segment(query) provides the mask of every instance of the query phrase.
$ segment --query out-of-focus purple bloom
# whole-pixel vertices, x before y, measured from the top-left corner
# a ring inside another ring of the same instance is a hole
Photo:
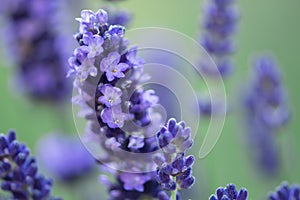
[[[237,190],[235,185],[233,184],[228,184],[225,188],[221,187],[216,190],[216,194],[210,196],[209,200],[247,200],[248,193],[246,189],[243,188],[239,191]]]
[[[106,6],[108,7],[104,7],[104,11],[105,9],[109,15],[108,22],[110,24],[115,24],[123,26],[128,26],[132,18],[132,14],[126,10],[121,9],[112,7],[110,6]]]
[[[140,149],[143,147],[144,147],[145,143],[144,142],[144,138],[142,137],[131,136],[129,140],[128,148],[132,150],[133,151]]]
[[[300,198],[300,189],[299,185],[296,184],[292,186],[288,186],[290,185],[286,182],[284,182],[278,187],[277,187],[275,192],[270,193],[269,198],[269,200],[299,200]]]
[[[101,61],[100,66],[101,71],[106,73],[106,76],[108,81],[112,81],[116,78],[121,78],[125,77],[124,71],[128,69],[129,68],[128,64],[124,63],[119,63],[121,56],[116,52],[112,52],[105,58]]]
[[[41,165],[43,167],[50,173],[58,179],[65,181],[72,181],[83,176],[91,171],[95,165],[95,161],[80,141],[80,140],[75,137],[65,135],[57,134],[52,134],[46,136],[39,141],[37,150]]]
[[[217,71],[204,63],[200,63],[200,66],[204,74],[212,77],[218,75],[225,76],[231,73],[232,69],[232,64],[229,57],[235,50],[234,43],[232,37],[236,30],[236,27],[239,16],[237,9],[233,6],[234,1],[214,0],[209,0],[204,10],[204,17],[202,25],[204,32],[202,35],[200,42],[215,62],[217,66],[218,71]]]
[[[239,14],[237,9],[234,4],[235,0],[208,0],[207,4],[204,8],[204,15],[202,24],[203,32],[200,39],[200,43],[211,57],[215,63],[216,67],[209,62],[205,59],[200,60],[199,65],[200,70],[202,71],[202,75],[214,78],[215,77],[225,77],[231,74],[233,70],[233,64],[230,57],[235,51],[235,44],[232,37],[236,31],[237,27],[237,22],[239,18]],[[223,110],[218,110],[218,107],[223,107],[216,105],[211,105],[211,101],[208,99],[203,99],[198,103],[201,114],[209,117],[223,112]],[[216,106],[214,111],[211,110],[212,106]],[[222,105],[225,102],[217,102]]]
[[[282,85],[280,74],[279,70],[274,60],[270,57],[261,57],[255,61],[253,68],[252,77],[251,81],[248,86],[248,89],[244,95],[244,102],[245,120],[247,124],[247,129],[249,140],[248,140],[252,150],[251,153],[252,153],[261,169],[267,174],[272,175],[276,173],[279,167],[279,162],[278,147],[276,138],[276,134],[281,127],[287,123],[290,117],[290,111],[287,102],[287,95]]]
[[[192,166],[194,162],[194,156],[189,156],[185,157],[185,152],[193,146],[193,141],[191,137],[191,131],[189,127],[185,127],[185,123],[181,122],[177,123],[175,119],[170,119],[167,124],[167,126],[162,128],[157,135],[159,145],[163,152],[162,154],[157,154],[154,158],[154,160],[157,165],[157,172],[158,180],[161,184],[162,188],[168,191],[172,191],[180,189],[189,189],[194,183],[195,179],[192,175]]]
[[[98,98],[98,101],[104,104],[108,107],[109,107],[120,104],[121,102],[121,98],[122,92],[119,88],[111,86],[112,85],[106,84],[102,86],[101,86],[100,90],[103,95]]]
[[[12,199],[34,199],[38,200],[51,198],[52,181],[51,179],[47,179],[42,175],[38,173],[38,169],[36,159],[30,156],[30,151],[25,144],[19,143],[16,139],[16,135],[14,131],[10,131],[7,136],[3,135],[4,134],[0,135],[0,175],[2,182],[1,186],[2,190],[10,192],[12,196]],[[52,197],[54,199],[58,199]]]
[[[142,199],[142,197],[146,197],[150,196],[155,198],[159,198],[159,194],[161,196],[162,191],[161,190],[156,180],[155,179],[155,172],[151,173],[131,173],[121,172],[121,173],[117,178],[115,183],[110,181],[109,181],[107,177],[102,175],[100,178],[100,182],[101,182],[109,188],[109,200],[140,199]]]
[[[69,48],[68,41],[60,32],[53,27],[58,27],[60,22],[56,17],[58,10],[56,1],[37,0],[33,0],[29,2],[24,0],[20,0],[18,1],[5,1],[4,3],[3,16],[5,20],[4,28],[5,40],[7,42],[7,46],[6,50],[13,54],[14,63],[17,68],[17,87],[22,89],[27,94],[31,97],[36,100],[55,102],[59,102],[66,99],[70,91],[71,85],[65,78],[67,71],[66,64],[67,57],[64,51]]]
[[[120,179],[124,184],[124,189],[127,190],[136,190],[140,192],[143,192],[144,190],[144,185],[147,181],[151,180],[151,178],[150,174],[137,174],[129,173],[123,172],[125,173],[121,173],[120,178]]]

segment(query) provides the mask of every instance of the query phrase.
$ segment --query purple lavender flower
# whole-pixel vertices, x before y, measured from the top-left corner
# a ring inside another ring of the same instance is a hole
[[[232,38],[232,36],[236,30],[237,21],[239,17],[238,13],[236,9],[233,5],[234,0],[210,0],[205,8],[204,13],[203,27],[204,31],[200,42],[209,54],[217,64],[218,72],[208,66],[204,63],[200,63],[201,68],[206,75],[213,76],[217,74],[221,74],[221,76],[225,76],[229,74],[232,70],[232,64],[228,56],[234,52],[234,44]]]
[[[100,90],[103,95],[98,98],[98,101],[104,104],[108,107],[109,107],[120,104],[121,102],[121,98],[122,92],[119,88],[111,86],[112,85],[106,84],[102,86],[101,86]]]
[[[69,82],[65,78],[67,70],[65,61],[67,57],[64,50],[69,48],[68,41],[62,34],[52,27],[57,27],[60,23],[55,16],[58,12],[56,5],[57,1],[33,0],[29,2],[25,0],[20,0],[16,2],[12,1],[6,1],[4,5],[3,16],[5,19],[4,29],[6,37],[4,38],[7,43],[8,48],[6,50],[10,51],[13,57],[17,75],[17,84],[19,89],[21,88],[24,92],[34,99],[43,101],[58,102],[65,100],[71,87]],[[62,45],[62,37],[64,42]]]
[[[137,56],[137,47],[132,47],[128,52],[126,56],[127,59],[132,66],[139,66],[143,64],[144,64],[144,60],[138,57]]]
[[[117,176],[116,174],[116,182],[112,182],[105,176],[104,175],[100,176],[100,180],[103,184],[108,186],[109,190],[109,200],[121,200],[128,199],[133,200],[140,199],[144,197],[148,197],[148,196],[160,199],[160,197],[163,193],[160,188],[156,180],[155,179],[155,172],[151,173],[139,174],[141,173],[131,173],[121,172],[121,174]]]
[[[89,121],[87,128],[88,138],[93,141],[103,149],[104,155],[99,156],[98,160],[112,166],[125,167],[121,170],[112,170],[108,171],[114,176],[115,181],[111,182],[102,176],[102,181],[107,185],[111,200],[151,198],[156,198],[163,196],[162,185],[157,182],[157,174],[155,171],[155,163],[151,161],[155,150],[159,150],[160,145],[156,137],[155,133],[163,123],[160,114],[156,112],[154,108],[157,104],[159,99],[155,94],[154,90],[146,90],[141,86],[144,80],[142,63],[144,64],[143,60],[137,57],[137,47],[128,48],[129,41],[124,38],[125,28],[119,25],[109,24],[109,20],[103,23],[106,19],[100,23],[97,22],[95,15],[92,11],[82,11],[82,19],[77,19],[80,24],[79,33],[75,36],[80,46],[75,50],[73,55],[70,59],[70,74],[75,75],[74,84],[79,93],[78,101],[83,110],[82,113],[89,113],[84,116]],[[170,131],[175,134],[172,139],[172,144],[176,149],[174,156],[169,154],[168,158],[172,159],[168,164],[173,170],[171,176],[175,175],[176,170],[176,182],[179,188],[188,188],[194,183],[194,177],[191,176],[191,167],[194,161],[192,156],[185,157],[184,153],[193,144],[190,138],[190,130],[184,126],[183,122],[176,126],[178,131],[171,129],[172,119],[169,125]],[[87,53],[82,51],[81,47],[85,45],[83,38],[86,33],[94,36],[89,38],[93,40],[95,35],[103,38],[103,51],[92,60],[91,65],[95,66],[97,73],[95,77],[87,73],[87,76],[82,79],[81,67],[82,60],[87,59]],[[107,13],[101,10],[96,13]]]
[[[94,122],[89,116],[85,116],[93,125],[90,130],[94,136],[100,138],[98,143],[106,150],[108,156],[103,158],[108,162],[118,162],[124,160],[124,153],[120,149],[131,152],[144,153],[155,151],[158,147],[154,137],[148,137],[154,134],[146,131],[153,130],[150,118],[151,108],[157,103],[158,99],[151,90],[145,91],[141,89],[136,91],[141,81],[142,73],[141,65],[143,61],[136,57],[136,52],[127,49],[128,41],[124,39],[125,28],[119,25],[111,25],[108,23],[98,23],[95,16],[97,14],[90,11],[82,11],[82,19],[77,19],[80,23],[80,31],[76,38],[80,45],[70,59],[70,74],[76,75],[74,83],[82,95],[80,101],[83,108],[88,109],[84,113],[97,112],[97,118]],[[138,170],[134,173],[129,172],[125,173],[117,171],[113,174],[115,178],[115,183],[106,183],[110,194],[110,199],[138,199],[142,196],[149,197],[157,197],[161,189],[156,180],[155,172],[147,172],[143,173],[138,167],[145,168],[144,164],[137,167],[136,162],[133,158],[132,164],[128,164],[131,170]],[[86,52],[82,53],[80,48],[85,45],[83,38],[84,34],[91,34],[94,36],[88,38],[95,39],[94,35],[102,37],[104,41],[102,46],[103,50],[91,63],[97,70],[96,78],[92,78],[90,74],[82,78],[82,68],[81,64],[87,56]],[[133,131],[138,134],[137,136],[131,135],[120,129],[130,120],[137,122],[136,125],[127,127],[128,131]],[[149,163],[150,158],[144,157],[145,161],[141,161],[141,164],[146,161]],[[90,90],[92,84],[97,86]],[[107,13],[101,10],[96,13]],[[90,98],[87,96],[95,96],[95,98]],[[95,128],[97,124],[101,127]],[[145,130],[146,125],[149,128]],[[159,126],[160,124],[154,125]]]
[[[136,123],[137,124],[141,126],[145,126],[149,124],[151,121],[149,114],[149,109],[154,106],[158,103],[158,98],[155,94],[153,90],[148,90],[144,91],[140,89],[141,90],[136,90],[132,95],[130,99],[131,103],[129,110],[134,116],[134,120]]]
[[[300,198],[300,189],[299,185],[288,186],[290,185],[286,182],[283,182],[276,190],[275,192],[270,193],[269,198],[269,200],[291,200],[291,199],[295,200],[299,200]]]
[[[121,56],[116,52],[111,52],[107,57],[102,60],[100,64],[100,68],[102,72],[106,72],[106,76],[108,81],[112,81],[116,78],[121,78],[125,77],[124,71],[128,69],[129,68],[128,64],[124,63],[119,63]]]
[[[103,25],[108,22],[108,17],[107,12],[102,9],[95,13],[89,10],[82,10],[81,14],[81,18],[76,18],[77,21],[80,22],[81,26],[80,27],[80,33],[85,33],[90,31],[93,32],[97,31],[98,30],[94,28]]]
[[[143,148],[145,144],[144,141],[144,137],[139,137],[131,136],[129,139],[129,141],[128,148],[134,152],[136,150]]]
[[[94,168],[95,162],[93,158],[87,151],[80,141],[80,140],[75,137],[65,135],[57,134],[50,134],[45,137],[39,142],[37,151],[40,159],[41,166],[43,167],[50,173],[57,178],[63,181],[72,181],[83,176],[88,173]]]
[[[246,189],[243,188],[239,191],[237,190],[235,185],[233,184],[228,184],[225,188],[221,187],[216,190],[216,194],[210,196],[209,200],[247,200],[248,193]]]
[[[73,54],[77,56],[69,58],[69,64],[71,68],[72,69],[68,72],[68,76],[69,76],[76,73],[81,81],[83,81],[87,79],[89,75],[94,77],[97,76],[98,71],[96,67],[94,66],[95,58],[89,58],[87,57],[87,53],[81,48],[76,48]]]
[[[252,150],[252,153],[258,165],[262,171],[269,175],[273,175],[278,171],[280,161],[278,153],[278,147],[276,137],[276,132],[288,122],[290,115],[287,103],[287,96],[282,84],[279,70],[274,60],[270,57],[261,57],[255,61],[251,82],[249,84],[248,89],[244,95],[244,102],[245,120],[247,123],[247,129],[249,140],[248,140]]]
[[[158,142],[161,149],[162,147],[163,154],[159,154],[154,157],[154,160],[158,166],[157,169],[158,180],[161,184],[162,188],[168,191],[175,191],[175,195],[177,194],[177,190],[184,189],[189,189],[194,183],[195,179],[192,175],[192,166],[194,162],[194,156],[189,156],[185,157],[185,152],[193,146],[193,141],[191,137],[191,131],[189,127],[185,127],[185,123],[181,122],[177,123],[175,119],[170,119],[167,124],[167,126],[162,128],[157,134]]]
[[[93,58],[96,56],[100,55],[103,51],[102,45],[104,41],[102,37],[97,35],[93,35],[92,33],[88,32],[83,35],[83,39],[82,40],[85,45],[81,46],[81,50],[87,53],[87,58]]]
[[[124,189],[127,190],[138,190],[136,191],[143,192],[144,190],[144,184],[150,180],[151,180],[151,178],[150,174],[137,174],[129,173],[123,172],[125,173],[121,173],[120,178],[120,179],[124,184]]]
[[[128,119],[128,115],[122,112],[121,106],[111,106],[113,107],[103,109],[101,113],[101,117],[104,123],[108,123],[106,124],[111,128],[122,128],[126,119]]]
[[[109,15],[108,23],[111,24],[117,24],[123,26],[128,26],[131,21],[132,17],[132,14],[126,10],[121,9],[117,9],[113,7],[107,6],[102,9],[106,10]]]
[[[13,199],[33,199],[38,200],[47,199],[51,197],[52,180],[46,178],[42,175],[38,173],[38,169],[36,159],[30,156],[30,151],[25,144],[19,143],[16,139],[16,135],[14,131],[10,131],[7,136],[3,135],[4,134],[0,135],[0,166],[1,172],[0,174],[2,182],[1,186],[2,190],[7,191],[11,193]]]

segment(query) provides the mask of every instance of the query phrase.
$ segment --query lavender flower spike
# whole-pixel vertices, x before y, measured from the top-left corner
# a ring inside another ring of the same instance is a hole
[[[78,101],[83,113],[89,113],[84,116],[88,122],[86,128],[88,134],[85,139],[101,148],[104,155],[97,156],[98,163],[104,163],[113,166],[124,167],[124,169],[110,169],[109,173],[113,175],[115,181],[108,181],[106,177],[101,176],[101,181],[107,186],[109,193],[109,199],[114,200],[152,198],[157,198],[162,189],[156,180],[155,164],[152,162],[150,154],[158,149],[158,144],[152,130],[158,130],[161,124],[161,116],[151,117],[149,116],[154,113],[153,107],[157,104],[158,99],[153,90],[146,90],[141,86],[143,81],[143,60],[137,57],[137,47],[128,48],[129,41],[124,38],[125,28],[119,24],[110,24],[111,21],[106,11],[100,10],[95,13],[91,11],[85,10],[81,13],[82,18],[77,19],[80,25],[79,32],[76,36],[77,41],[80,46],[75,49],[73,56],[69,59],[70,63],[70,75],[75,75],[74,87],[79,91]],[[90,65],[84,65],[87,60]],[[93,43],[93,48],[88,46]],[[92,74],[89,69],[94,69]],[[94,46],[97,47],[95,51]]]
[[[216,190],[216,194],[211,195],[209,199],[210,200],[247,200],[248,193],[247,190],[243,188],[239,191],[237,190],[235,185],[233,184],[228,184],[225,188],[221,187]]]
[[[270,193],[269,198],[269,200],[299,200],[300,198],[300,186],[295,184],[296,185],[290,186],[287,182],[283,182],[279,187],[277,187],[275,192]]]
[[[290,111],[288,107],[286,90],[283,87],[280,75],[280,72],[273,58],[264,56],[255,60],[251,80],[244,96],[244,110],[245,120],[247,128],[249,145],[252,149],[251,153],[262,172],[268,175],[275,175],[279,167],[279,159],[277,142],[276,137],[276,133],[289,121],[290,115]]]
[[[14,131],[10,131],[7,136],[0,134],[0,174],[2,182],[1,186],[2,190],[7,191],[11,193],[13,199],[36,200],[43,200],[51,198],[52,180],[46,178],[42,175],[38,173],[38,169],[36,159],[30,156],[30,151],[25,144],[19,143],[16,139],[16,135]]]
[[[233,6],[234,0],[207,0],[209,1],[204,11],[205,15],[204,14],[203,26],[204,32],[201,38],[200,43],[205,49],[213,59],[217,65],[218,71],[216,71],[203,63],[200,63],[201,68],[205,74],[213,77],[219,74],[222,76],[226,76],[230,74],[232,70],[232,65],[229,57],[235,50],[233,41],[232,36],[235,32],[237,23],[239,16],[237,9]]]
[[[154,159],[157,165],[157,172],[158,180],[164,190],[169,191],[174,191],[173,195],[179,195],[178,190],[183,189],[189,189],[194,183],[195,179],[192,175],[192,166],[194,162],[194,156],[189,156],[185,157],[185,152],[193,146],[193,141],[191,137],[191,132],[190,128],[186,127],[184,122],[177,123],[175,119],[169,119],[167,126],[162,128],[157,135],[159,145],[163,152],[163,153],[155,156]],[[161,199],[164,199],[163,194]]]
[[[29,2],[26,0],[18,0],[17,2],[8,0],[4,0],[4,6],[3,13],[0,13],[5,18],[4,31],[4,38],[7,43],[7,49],[12,56],[16,68],[17,78],[15,78],[17,88],[35,100],[58,103],[66,100],[71,91],[71,83],[65,79],[67,72],[67,55],[65,51],[69,52],[71,50],[68,38],[62,33],[64,32],[52,27],[62,27],[62,20],[58,19],[59,10],[56,5],[61,2],[57,0],[52,1],[38,0],[32,0]]]
[[[170,119],[166,127],[162,128],[157,135],[153,135],[163,124],[161,115],[155,111],[154,107],[158,104],[159,100],[154,90],[142,88],[145,77],[143,73],[143,60],[137,57],[138,47],[128,48],[129,41],[124,38],[125,28],[118,24],[109,24],[109,17],[103,9],[95,13],[91,11],[82,11],[82,18],[78,20],[80,24],[79,32],[76,36],[79,46],[70,59],[70,72],[75,75],[74,85],[78,92],[79,103],[88,123],[86,129],[88,133],[87,140],[99,146],[104,155],[98,156],[98,161],[113,167],[107,171],[114,176],[114,181],[109,181],[106,176],[101,176],[100,181],[108,187],[110,200],[136,199],[150,199],[157,198],[161,200],[169,198],[166,190],[172,191],[172,198],[180,199],[178,190],[191,188],[195,179],[191,174],[194,161],[194,156],[185,156],[186,151],[193,145],[190,128],[186,127],[184,122],[177,123],[175,119]],[[81,52],[86,43],[83,38],[86,33],[90,35],[89,39],[93,40],[99,36],[103,39],[102,52],[91,57],[91,63],[97,70],[96,76],[87,73],[83,80],[82,75],[82,61],[88,58],[87,52]],[[163,153],[154,158],[156,163],[151,160],[156,151],[161,149]],[[102,20],[98,20],[97,15],[102,13]],[[155,170],[157,164],[157,172]]]

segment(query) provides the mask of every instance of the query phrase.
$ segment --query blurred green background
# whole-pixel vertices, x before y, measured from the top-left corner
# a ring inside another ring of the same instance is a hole
[[[209,195],[214,192],[216,188],[231,182],[236,184],[239,188],[244,186],[248,189],[250,198],[255,200],[266,199],[266,195],[284,180],[300,183],[300,136],[298,132],[300,128],[299,120],[300,106],[300,96],[298,82],[300,58],[299,54],[300,38],[300,0],[252,0],[250,1],[236,1],[241,13],[239,30],[236,36],[238,51],[233,58],[236,65],[234,74],[226,80],[227,96],[232,107],[238,104],[238,91],[248,75],[251,57],[261,53],[270,52],[276,57],[283,73],[284,84],[288,91],[292,114],[292,119],[288,126],[281,131],[279,135],[282,162],[281,171],[276,177],[266,178],[256,171],[247,154],[248,150],[242,140],[243,131],[239,126],[239,110],[235,109],[227,116],[225,126],[219,141],[209,156],[202,160],[198,159],[194,167],[196,182],[195,186],[182,199],[208,199]],[[13,68],[5,55],[1,53],[0,66],[0,132],[6,133],[11,127],[17,131],[19,140],[27,143],[33,152],[38,139],[49,132],[62,131],[72,134],[77,134],[74,127],[70,103],[56,109],[46,105],[31,102],[18,91],[18,87],[12,89]],[[134,14],[133,22],[130,28],[147,27],[167,27],[183,33],[197,40],[201,31],[200,25],[204,1],[194,0],[185,1],[173,0],[128,0],[109,4],[128,9]],[[105,199],[106,194],[102,185],[98,184],[98,171],[86,178],[80,183],[70,186],[65,186],[59,183],[55,185],[55,194],[67,200],[80,199],[80,193],[90,193],[91,199]],[[85,3],[83,7],[96,10],[106,4],[102,1],[93,0]],[[196,155],[202,141],[195,141],[196,145],[194,147]],[[65,116],[60,116],[58,109],[65,109]]]

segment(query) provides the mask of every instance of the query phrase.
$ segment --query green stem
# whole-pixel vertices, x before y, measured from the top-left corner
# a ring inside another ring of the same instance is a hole
[[[178,191],[178,190],[177,186],[175,190],[171,192],[171,200],[176,200],[176,195]],[[177,178],[173,177],[173,180],[176,181],[175,179]]]
[[[176,187],[176,190],[172,191],[171,194],[171,200],[176,200],[176,196],[178,189]]]
[[[177,189],[173,191],[172,190],[171,196],[171,200],[176,200]]]

